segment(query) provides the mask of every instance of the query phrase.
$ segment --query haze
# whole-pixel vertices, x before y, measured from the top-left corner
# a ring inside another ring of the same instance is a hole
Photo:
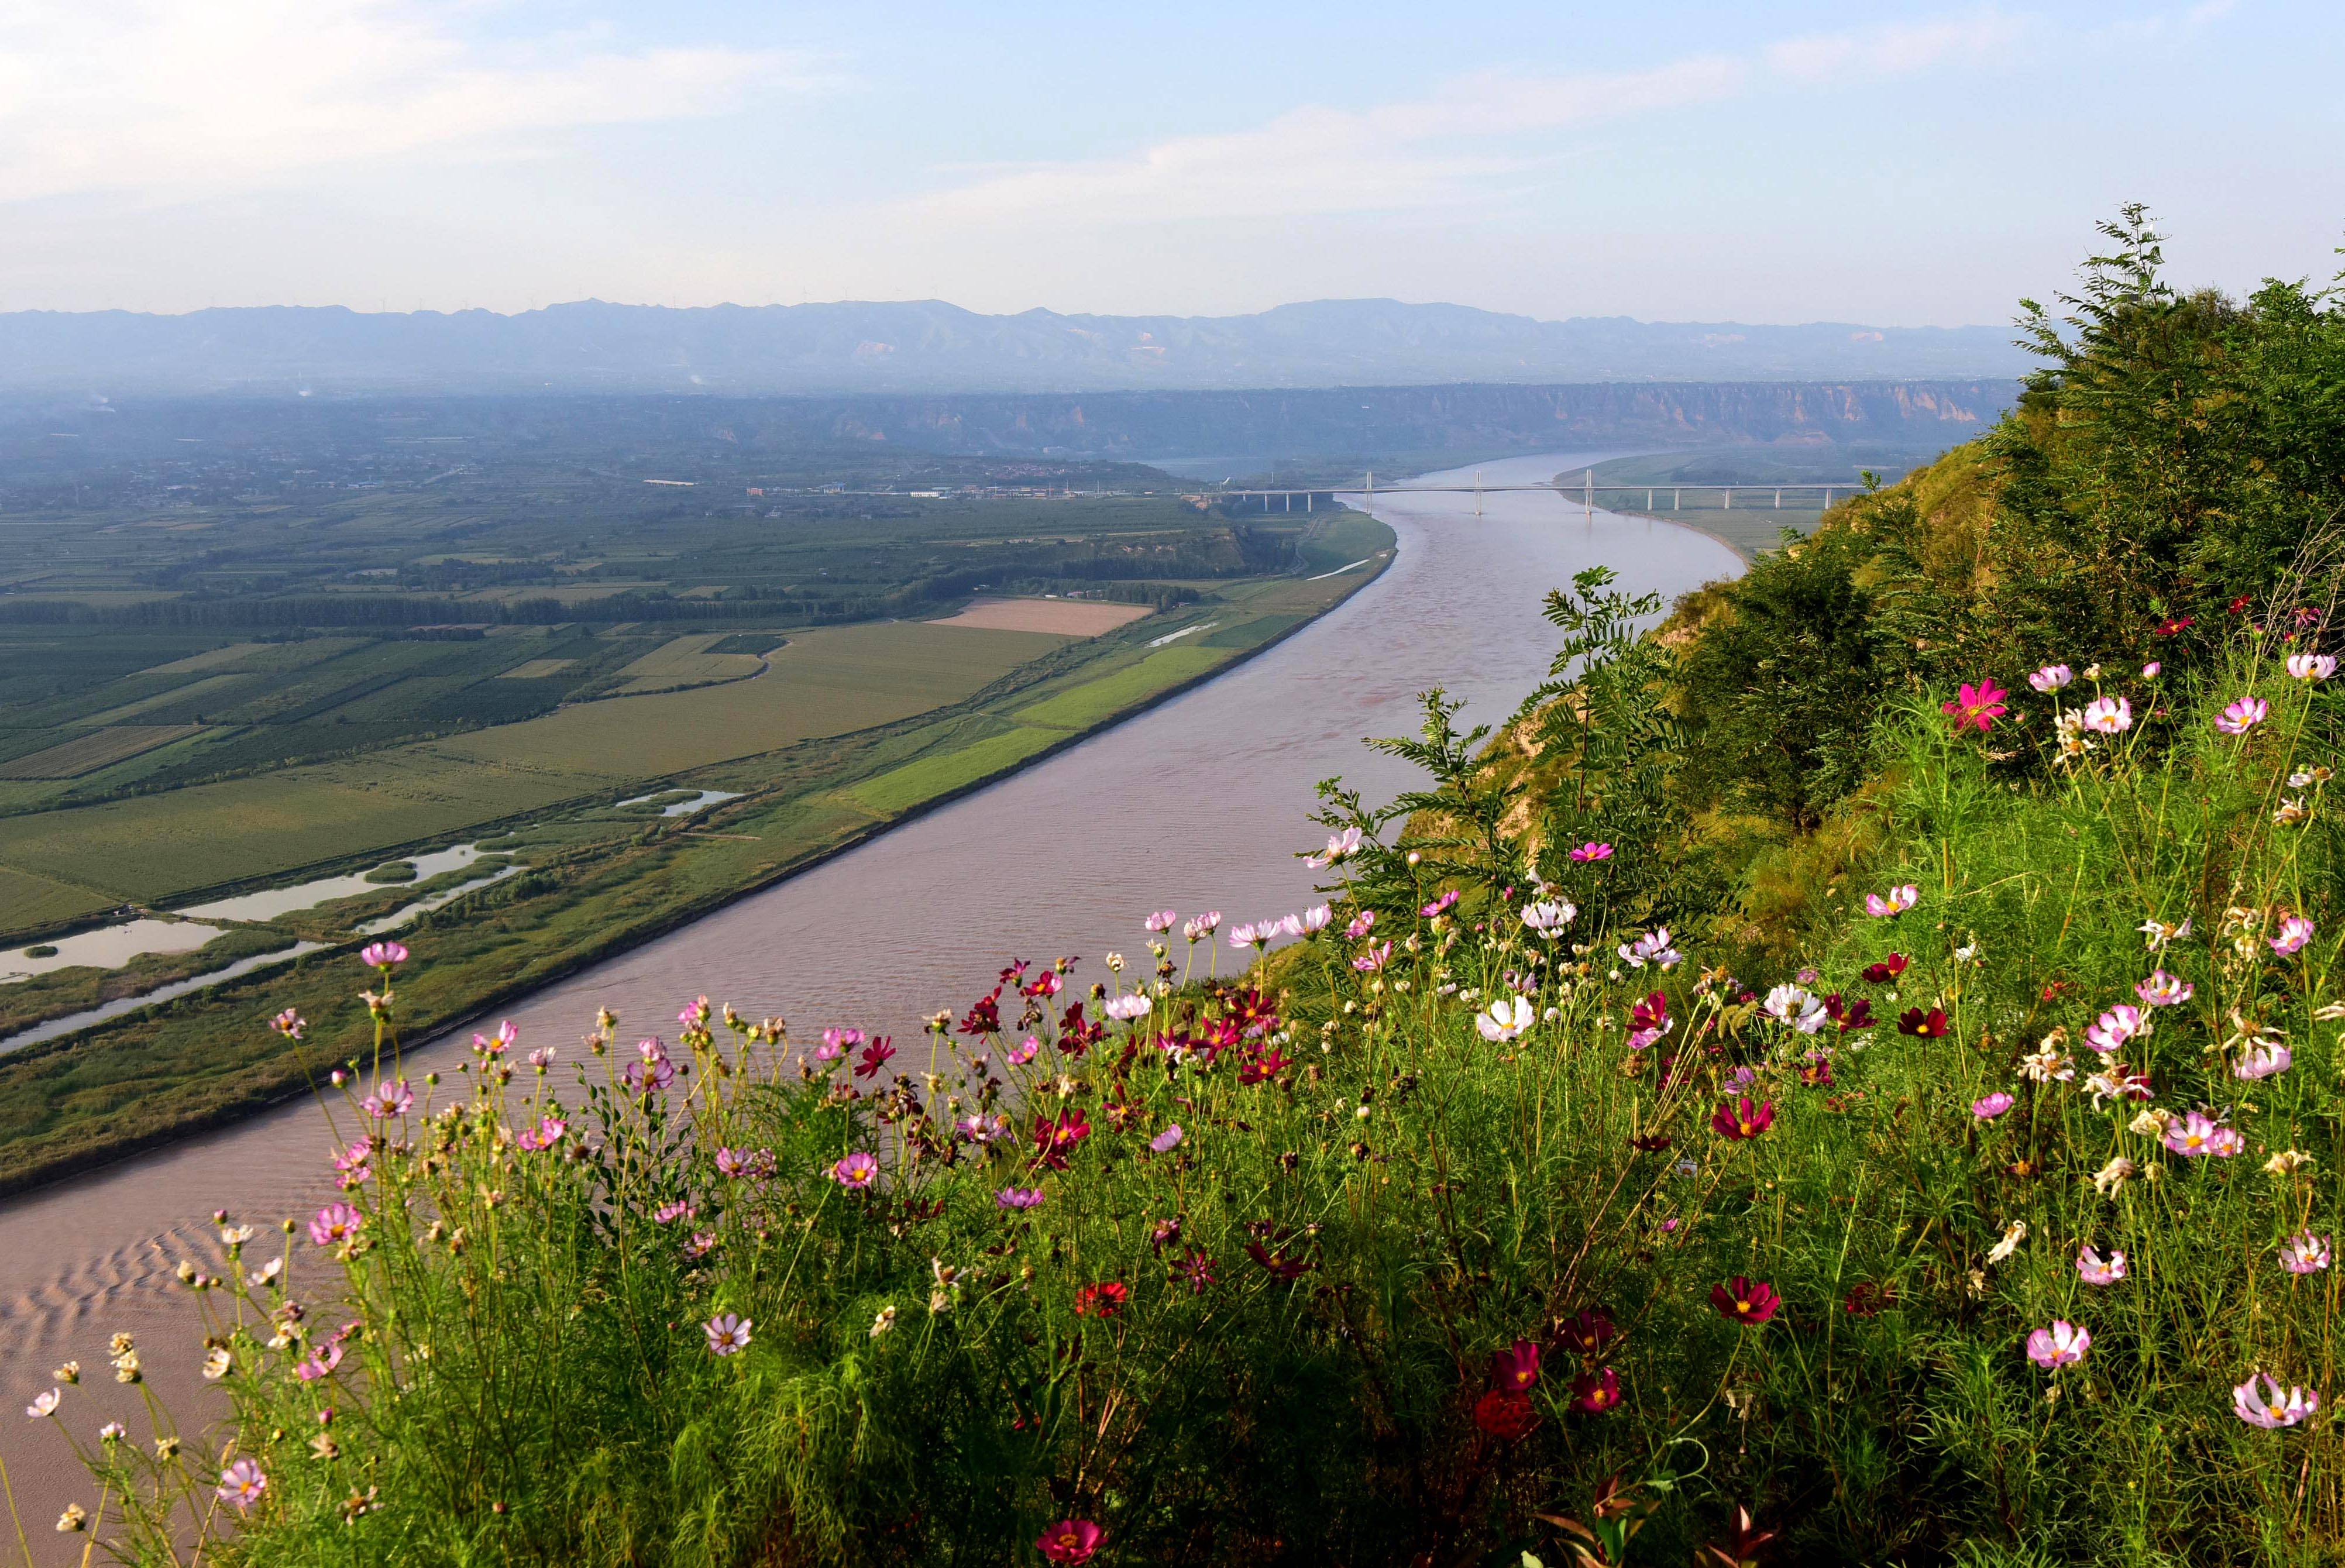
[[[2345,112],[2330,79],[2345,41],[2345,13],[2309,3],[1966,7],[1924,4],[1314,5],[1104,7],[1030,0],[999,7],[381,0],[28,0],[0,13],[0,309],[187,311],[268,303],[514,311],[581,297],[658,305],[940,298],[980,311],[1228,313],[1331,296],[1442,300],[1543,317],[1944,325],[2007,321],[2015,297],[2066,275],[2090,239],[2085,218],[2143,199],[2170,229],[2176,275],[2244,289],[2276,265],[2326,277],[2345,199]]]

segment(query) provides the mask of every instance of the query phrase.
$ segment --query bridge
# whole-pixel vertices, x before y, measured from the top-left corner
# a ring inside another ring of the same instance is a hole
[[[1481,516],[1486,494],[1530,492],[1554,494],[1566,501],[1579,499],[1584,514],[1592,514],[1599,496],[1643,497],[1642,511],[1682,510],[1686,495],[1718,497],[1720,510],[1733,510],[1738,492],[1746,498],[1771,497],[1771,509],[1782,509],[1785,494],[1818,496],[1821,509],[1829,509],[1835,494],[1854,494],[1868,488],[1863,480],[1744,484],[1598,485],[1589,469],[1578,485],[1566,484],[1561,478],[1547,483],[1484,484],[1478,472],[1472,484],[1399,484],[1378,486],[1372,470],[1358,485],[1222,490],[1214,494],[1224,504],[1259,500],[1264,512],[1315,511],[1316,498],[1356,494],[1371,505],[1378,495],[1443,494],[1475,495],[1475,515]],[[1299,497],[1305,503],[1300,509],[1292,504]],[[1670,500],[1666,509],[1659,504],[1664,495]]]

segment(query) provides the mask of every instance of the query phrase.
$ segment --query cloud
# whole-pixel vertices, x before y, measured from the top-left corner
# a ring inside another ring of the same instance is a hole
[[[580,39],[486,43],[456,28],[460,12],[417,0],[21,0],[0,10],[0,201],[122,190],[179,195],[245,188],[330,166],[422,155],[512,154],[550,133],[575,127],[703,116],[730,107],[756,88],[805,87],[813,76],[805,60],[784,53],[711,47],[620,51]]]
[[[1639,72],[1534,76],[1496,71],[1458,78],[1421,97],[1356,111],[1306,105],[1245,131],[1172,138],[1124,158],[961,171],[962,183],[900,203],[896,210],[913,222],[1010,221],[1061,213],[1111,223],[1193,219],[1248,219],[1278,216],[1428,209],[1482,202],[1511,177],[1527,177],[1547,162],[1524,144],[1538,134],[1731,100],[1778,83],[1830,84],[1908,74],[1947,61],[1985,57],[2017,36],[2022,25],[1995,11],[1961,19],[1784,41],[1749,57],[1703,54]]]

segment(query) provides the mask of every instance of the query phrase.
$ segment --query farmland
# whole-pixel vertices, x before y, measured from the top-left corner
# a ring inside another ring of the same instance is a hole
[[[17,570],[0,599],[0,948],[16,952],[104,923],[203,905],[227,933],[184,952],[147,952],[115,969],[50,965],[0,989],[0,1036],[302,941],[339,946],[420,898],[462,891],[412,929],[431,931],[441,1016],[645,935],[1064,744],[1280,636],[1373,576],[1393,537],[1356,513],[1233,520],[1111,465],[1059,464],[1056,486],[964,484],[944,494],[899,494],[904,457],[822,458],[715,494],[706,453],[666,452],[655,465],[695,484],[648,488],[627,467],[513,451],[416,462],[401,437],[292,452],[188,453],[137,444],[80,474],[81,506],[42,486],[46,455],[0,434],[0,542]],[[304,1058],[221,1028],[263,984],[330,1015],[346,1000],[310,959],[0,1054],[0,1136],[12,1182],[266,1098],[302,1080]],[[326,901],[246,918],[209,911],[223,897],[337,876]],[[494,855],[412,881],[357,874],[471,841]],[[821,473],[868,483],[831,492],[785,484]],[[726,798],[677,820],[659,813],[707,789]]]

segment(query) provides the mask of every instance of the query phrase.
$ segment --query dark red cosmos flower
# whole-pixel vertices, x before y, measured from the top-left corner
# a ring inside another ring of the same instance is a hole
[[[1557,1326],[1558,1339],[1564,1347],[1583,1357],[1598,1357],[1619,1334],[1617,1327],[1601,1308],[1584,1309]]]
[[[1069,1519],[1047,1528],[1035,1543],[1038,1550],[1053,1564],[1072,1565],[1085,1563],[1092,1558],[1104,1540],[1104,1532],[1091,1521]]]
[[[1280,1072],[1294,1064],[1292,1060],[1285,1058],[1274,1047],[1243,1066],[1238,1074],[1241,1084],[1251,1085],[1259,1084],[1273,1078]]]
[[[1871,1002],[1861,997],[1853,1003],[1844,1003],[1839,993],[1828,996],[1826,1003],[1826,1014],[1838,1024],[1840,1032],[1846,1033],[1865,1030],[1875,1026],[1879,1021],[1873,1015]]]
[[[1880,984],[1891,982],[1903,973],[1910,962],[1904,955],[1893,952],[1885,960],[1867,966],[1862,972],[1862,977],[1870,983]]]
[[[2195,623],[2195,616],[2170,617],[2161,622],[2156,628],[2156,635],[2169,637],[2177,636]]]
[[[1631,1139],[1632,1147],[1644,1152],[1661,1152],[1673,1145],[1673,1138],[1668,1135],[1646,1134],[1637,1135]]]
[[[1937,1038],[1948,1033],[1948,1017],[1943,1009],[1932,1008],[1925,1012],[1918,1007],[1905,1011],[1899,1019],[1898,1027],[1901,1033],[1924,1038]]]
[[[1774,1118],[1771,1102],[1761,1102],[1755,1105],[1749,1096],[1741,1096],[1738,1100],[1721,1104],[1713,1115],[1711,1125],[1722,1137],[1738,1141],[1754,1138],[1770,1127]]]
[[[1528,1394],[1496,1390],[1482,1394],[1473,1409],[1473,1417],[1477,1428],[1490,1436],[1508,1441],[1518,1440],[1536,1428],[1539,1419]]]
[[[1669,1009],[1665,994],[1657,991],[1632,1006],[1631,1023],[1634,1030],[1657,1029],[1664,1027],[1669,1021]]]
[[[1810,1087],[1832,1087],[1835,1084],[1830,1059],[1819,1057],[1800,1065],[1799,1074],[1802,1084]]]
[[[994,991],[974,1003],[959,1025],[959,1032],[965,1034],[980,1034],[996,1033],[1000,1029],[999,1001],[1001,988],[998,984]]]
[[[1287,1256],[1284,1249],[1274,1252],[1259,1239],[1246,1243],[1245,1250],[1252,1258],[1275,1278],[1283,1282],[1290,1282],[1315,1269],[1315,1263]]]
[[[1079,1058],[1091,1046],[1106,1037],[1106,1024],[1102,1022],[1086,1022],[1083,1003],[1078,1001],[1068,1008],[1061,1023],[1056,1049],[1063,1055]]]
[[[1185,1284],[1193,1295],[1201,1295],[1217,1281],[1214,1260],[1201,1249],[1192,1247],[1184,1257],[1174,1261],[1171,1272],[1172,1283]]]
[[[1235,1022],[1244,1035],[1256,1035],[1275,1032],[1281,1022],[1274,999],[1256,988],[1248,987],[1227,993],[1227,1016]]]
[[[1539,1351],[1538,1346],[1528,1339],[1518,1338],[1512,1345],[1493,1354],[1491,1365],[1491,1380],[1493,1386],[1503,1390],[1527,1391],[1538,1381]]]
[[[1035,1162],[1039,1166],[1057,1170],[1066,1170],[1068,1155],[1091,1135],[1091,1129],[1085,1111],[1079,1107],[1062,1113],[1056,1120],[1038,1115],[1035,1119],[1033,1136],[1036,1146]]]
[[[1030,997],[1050,998],[1058,994],[1063,988],[1063,978],[1056,969],[1047,969],[1020,987],[1021,993]]]
[[[1619,1379],[1616,1370],[1609,1366],[1595,1370],[1584,1371],[1574,1380],[1572,1406],[1584,1413],[1597,1414],[1610,1410],[1619,1402],[1620,1393]]]
[[[860,1054],[858,1064],[853,1070],[855,1077],[870,1077],[877,1074],[897,1052],[890,1043],[890,1037],[879,1037],[874,1041]]]
[[[1764,1324],[1775,1315],[1782,1302],[1769,1283],[1754,1283],[1738,1275],[1726,1282],[1713,1287],[1710,1294],[1713,1305],[1721,1316],[1747,1326]]]
[[[1074,1308],[1078,1316],[1094,1316],[1102,1319],[1112,1318],[1122,1310],[1128,1302],[1129,1288],[1120,1281],[1088,1284],[1077,1291],[1074,1300]]]
[[[2228,606],[2229,613],[2236,615],[2242,613],[2252,601],[2252,595],[2243,594],[2231,600]]]
[[[1893,1288],[1887,1285],[1877,1286],[1869,1282],[1860,1282],[1850,1290],[1843,1303],[1843,1309],[1850,1317],[1869,1318],[1876,1315],[1886,1307],[1894,1305],[1896,1298]]]
[[[1020,959],[1012,962],[1010,965],[999,972],[998,980],[1005,985],[1023,976],[1031,965],[1031,960]]]

